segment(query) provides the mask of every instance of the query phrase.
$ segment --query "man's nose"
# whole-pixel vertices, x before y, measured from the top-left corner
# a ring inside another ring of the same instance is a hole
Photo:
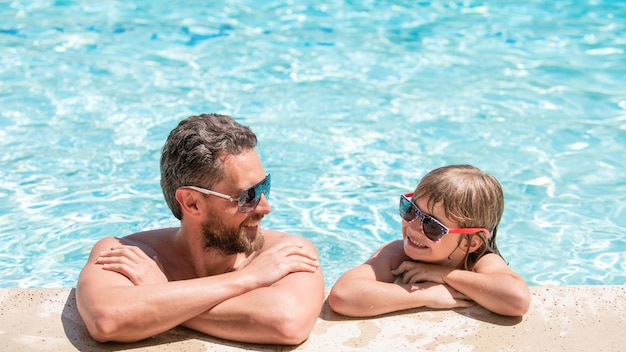
[[[263,214],[269,214],[271,211],[271,207],[264,193],[262,193],[261,197],[257,206],[255,209],[255,212]]]

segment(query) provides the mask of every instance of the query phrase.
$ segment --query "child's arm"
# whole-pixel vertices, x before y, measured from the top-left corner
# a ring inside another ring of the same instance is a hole
[[[471,271],[453,268],[444,266],[406,261],[401,264],[393,273],[403,275],[403,283],[427,282],[434,282],[446,284],[465,295],[480,305],[491,311],[502,315],[513,316],[521,316],[528,311],[530,303],[530,292],[526,283],[520,276],[511,270],[500,256],[490,253],[480,258]]]
[[[524,314],[528,311],[530,304],[530,292],[526,283],[520,276],[510,269],[504,260],[498,255],[491,253],[480,258],[475,265],[472,271],[455,270],[450,272],[443,278],[444,282],[463,293],[482,306],[498,314],[513,316],[520,316]]]
[[[446,285],[430,282],[425,282],[414,284],[395,284],[391,269],[396,267],[409,258],[404,255],[402,241],[395,241],[381,247],[367,262],[348,271],[339,278],[329,294],[329,304],[334,311],[344,315],[358,317],[373,316],[396,311],[424,306],[432,308],[444,308],[465,307],[473,305],[464,295]]]

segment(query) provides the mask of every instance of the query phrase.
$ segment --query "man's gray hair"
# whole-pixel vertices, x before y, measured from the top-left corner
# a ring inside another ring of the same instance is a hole
[[[225,156],[232,155],[237,155],[247,150],[254,149],[257,143],[256,136],[249,127],[241,125],[230,116],[217,114],[204,114],[196,116],[192,116],[181,121],[176,128],[171,131],[162,150],[160,166],[161,170],[161,187],[166,201],[174,216],[180,220],[182,219],[182,210],[175,197],[176,191],[180,186],[196,186],[210,189],[225,176],[223,162]]]

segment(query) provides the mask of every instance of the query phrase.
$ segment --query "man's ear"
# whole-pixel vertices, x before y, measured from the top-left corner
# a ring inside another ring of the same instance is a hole
[[[199,205],[199,197],[203,197],[191,189],[180,188],[176,190],[175,196],[177,200],[181,207],[182,213],[188,216],[199,216],[201,212]]]

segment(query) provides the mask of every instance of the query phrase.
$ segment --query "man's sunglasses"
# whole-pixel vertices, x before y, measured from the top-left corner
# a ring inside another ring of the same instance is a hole
[[[433,217],[424,213],[410,200],[413,195],[413,192],[401,195],[399,206],[399,213],[403,220],[410,223],[419,218],[420,220],[420,226],[422,231],[426,237],[433,241],[438,241],[445,235],[449,233],[472,234],[482,231],[486,234],[487,238],[491,237],[490,231],[484,228],[461,228],[449,229]]]
[[[191,189],[200,192],[204,194],[216,196],[233,202],[238,202],[238,211],[242,213],[247,213],[253,211],[258,206],[262,194],[264,194],[266,199],[269,199],[271,183],[271,177],[269,173],[263,180],[253,186],[242,191],[238,198],[234,198],[228,195],[194,186],[183,186],[179,188]]]

